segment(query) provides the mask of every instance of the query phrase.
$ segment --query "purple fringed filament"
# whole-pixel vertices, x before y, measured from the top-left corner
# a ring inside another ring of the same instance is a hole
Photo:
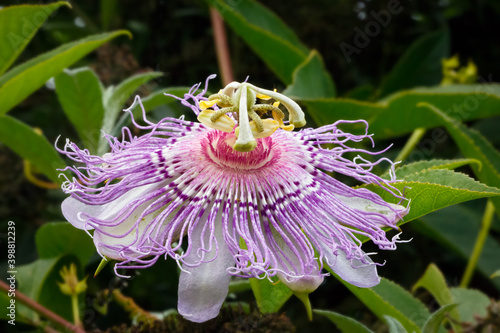
[[[71,196],[62,203],[63,214],[75,227],[86,230],[94,229],[93,237],[96,248],[101,255],[118,261],[115,269],[150,267],[162,256],[169,256],[176,260],[182,269],[179,286],[179,312],[190,321],[203,322],[216,316],[226,296],[231,276],[270,278],[276,275],[296,293],[308,293],[316,289],[323,280],[322,268],[325,264],[346,281],[360,287],[370,287],[379,283],[376,265],[362,249],[356,235],[368,236],[380,249],[395,249],[398,236],[388,239],[382,227],[397,229],[396,224],[409,210],[403,206],[385,202],[380,196],[364,188],[352,188],[324,173],[333,172],[352,177],[363,183],[375,183],[403,202],[404,196],[388,181],[370,172],[374,166],[384,161],[389,162],[394,176],[394,164],[384,157],[373,163],[360,157],[350,160],[345,157],[346,153],[380,154],[349,147],[349,143],[372,139],[369,134],[356,135],[343,132],[338,126],[347,123],[362,123],[368,129],[366,121],[340,121],[315,129],[290,130],[305,125],[303,112],[297,104],[282,94],[258,88],[248,83],[233,82],[217,94],[205,98],[206,87],[199,92],[200,84],[194,86],[181,102],[192,109],[201,123],[166,117],[157,123],[148,122],[143,111],[145,126],[132,121],[136,127],[148,133],[141,136],[133,136],[128,128],[122,129],[122,140],[107,135],[111,151],[103,156],[95,156],[68,141],[61,152],[81,166],[66,167],[76,176],[65,181],[61,188]],[[281,103],[289,115],[289,122],[285,122]],[[272,113],[272,118],[260,119],[267,113]],[[274,104],[266,103],[272,97]],[[142,107],[140,99],[134,100]]]

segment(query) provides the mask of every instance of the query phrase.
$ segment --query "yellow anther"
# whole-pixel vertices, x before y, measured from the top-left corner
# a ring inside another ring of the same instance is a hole
[[[293,124],[285,125],[283,121],[284,116],[282,113],[280,114],[277,112],[273,110],[272,115],[273,113],[273,117],[278,123],[280,128],[281,128],[286,131],[292,131],[295,127]]]
[[[223,115],[219,116],[215,122],[211,120],[211,117],[217,113],[213,110],[204,110],[198,115],[197,119],[203,124],[208,127],[223,131],[228,133],[232,132],[236,124],[235,124],[234,120],[227,116],[228,115]]]
[[[219,100],[217,99],[210,101],[201,101],[199,102],[199,106],[201,110],[205,110],[215,105]]]
[[[263,94],[256,94],[257,98],[261,99],[262,100],[267,100],[271,99],[271,97]]]
[[[286,131],[292,131],[294,129],[294,125],[290,124],[290,125],[279,124],[281,125],[279,127]]]
[[[252,134],[255,139],[264,138],[270,136],[276,131],[278,127],[280,127],[278,122],[272,119],[263,119],[262,121],[263,127],[263,131],[259,132],[257,128],[257,125],[255,121],[250,121],[250,126],[252,133]],[[235,130],[235,134],[237,138],[239,135],[239,127],[238,126]]]
[[[273,109],[272,112],[273,118],[279,123],[279,127],[286,131],[292,131],[295,127],[293,124],[285,125],[283,121],[284,115],[282,111],[278,109]],[[272,104],[274,106],[272,107],[278,108],[281,102],[277,101]]]

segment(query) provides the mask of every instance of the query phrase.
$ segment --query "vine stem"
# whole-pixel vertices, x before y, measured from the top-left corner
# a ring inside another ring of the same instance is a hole
[[[425,128],[418,128],[413,131],[413,132],[403,148],[396,158],[395,157],[394,161],[404,161],[413,150],[420,141],[424,134],[425,134],[426,130]]]
[[[112,291],[113,299],[127,312],[130,314],[130,318],[136,320],[140,322],[148,323],[152,323],[157,320],[157,318],[137,305],[133,299],[122,294],[120,290],[116,289]]]
[[[83,329],[67,321],[63,318],[58,315],[30,298],[22,293],[16,290],[15,293],[16,300],[18,300],[25,305],[31,309],[55,323],[59,324],[75,333],[86,333]],[[0,289],[4,289],[5,293],[9,293],[10,288],[8,284],[0,279]]]
[[[34,174],[33,169],[31,164],[29,160],[24,160],[23,163],[24,169],[23,167],[24,174],[27,180],[33,184],[39,187],[49,189],[57,189],[61,187],[57,184],[38,179]]]
[[[79,327],[83,326],[82,325],[80,318],[78,302],[78,294],[75,294],[71,295],[72,308],[74,324]]]
[[[488,199],[486,206],[483,217],[482,221],[481,228],[478,235],[470,258],[461,281],[460,286],[464,288],[468,286],[471,279],[480,256],[485,242],[490,229],[494,214],[495,208],[492,202]]]
[[[210,7],[210,14],[211,22],[214,34],[214,38],[218,63],[219,68],[222,82],[224,86],[234,81],[234,77],[232,69],[230,56],[224,24],[223,20],[221,16],[215,8]]]

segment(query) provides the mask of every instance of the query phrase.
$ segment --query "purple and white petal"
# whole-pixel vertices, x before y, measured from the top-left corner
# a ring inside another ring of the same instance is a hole
[[[193,322],[204,322],[217,316],[228,292],[228,288],[231,276],[226,270],[234,264],[234,259],[223,240],[222,230],[220,220],[215,226],[217,228],[212,236],[201,222],[194,229],[191,235],[190,252],[185,258],[186,263],[189,262],[192,266],[184,265],[179,278],[179,284],[178,293],[179,297],[178,306],[178,312],[185,318]],[[209,245],[209,252],[204,245]]]
[[[306,293],[315,290],[323,280],[322,266],[328,265],[344,280],[360,287],[371,287],[379,282],[375,263],[364,252],[358,236],[367,237],[381,249],[394,250],[399,237],[387,238],[384,228],[398,229],[397,224],[409,211],[407,200],[395,186],[394,164],[385,157],[371,162],[365,156],[374,156],[386,151],[373,152],[359,148],[350,148],[351,143],[367,140],[373,144],[366,120],[342,121],[315,129],[309,128],[294,132],[286,131],[294,126],[282,126],[264,138],[259,133],[254,141],[252,129],[226,132],[184,119],[165,118],[156,123],[146,120],[144,108],[142,123],[132,119],[134,126],[145,134],[136,137],[128,128],[123,128],[120,139],[106,134],[111,152],[98,157],[68,141],[60,151],[76,164],[65,168],[75,176],[64,181],[62,189],[71,196],[62,203],[62,211],[67,220],[79,229],[94,230],[94,243],[101,254],[117,260],[116,269],[149,267],[162,257],[172,257],[182,268],[179,290],[179,312],[191,321],[203,322],[216,316],[225,298],[230,276],[269,278],[277,276],[295,292]],[[257,117],[251,103],[247,105],[238,97],[265,92],[285,105],[291,121],[297,126],[302,125],[303,116],[299,106],[280,94],[261,89],[246,83],[233,83],[220,92],[227,97],[221,105],[214,104],[211,115],[223,110],[227,103],[234,103],[228,115],[238,125],[247,125]],[[376,184],[392,195],[397,204],[384,201],[381,196],[364,188],[351,188],[328,174],[341,174],[366,184]],[[200,93],[200,84],[194,86],[180,101],[197,115],[201,113],[200,102],[205,100],[208,80]],[[387,180],[373,174],[374,167],[384,162],[390,169],[391,179]],[[364,134],[349,134],[340,128],[353,123],[367,128]],[[236,151],[233,146],[244,139],[252,144],[245,148],[248,152]],[[233,111],[238,107],[246,109],[240,115]],[[359,155],[353,159],[346,158],[353,153]]]
[[[336,251],[332,251],[329,247],[322,243],[322,250],[325,255],[325,259],[326,263],[333,271],[336,274],[345,281],[356,286],[363,288],[370,288],[380,283],[380,278],[377,272],[377,265],[371,261],[371,260],[366,254],[365,258],[365,262],[357,259],[347,259],[346,253],[341,249],[337,249]]]

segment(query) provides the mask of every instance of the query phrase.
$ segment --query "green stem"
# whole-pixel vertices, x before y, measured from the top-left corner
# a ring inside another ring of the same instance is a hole
[[[459,287],[467,287],[469,284],[482,251],[485,242],[490,229],[494,214],[495,210],[493,203],[488,199],[482,221],[481,229],[480,230],[470,258]]]
[[[126,312],[128,312],[131,319],[135,319],[136,321],[145,323],[146,324],[150,324],[157,320],[157,318],[137,305],[133,299],[122,294],[120,290],[116,289],[112,291],[113,298],[117,304],[121,306]]]
[[[79,327],[81,327],[80,315],[79,312],[78,300],[78,296],[75,292],[75,294],[71,295],[71,297],[73,316],[74,324]]]
[[[410,137],[401,151],[395,159],[395,161],[404,161],[413,150],[420,141],[424,134],[425,134],[426,130],[425,128],[418,128],[416,129],[415,129]]]
[[[313,319],[312,309],[308,295],[310,294],[308,293],[294,293],[297,298],[302,301],[306,309],[307,314],[309,321],[312,321]]]

